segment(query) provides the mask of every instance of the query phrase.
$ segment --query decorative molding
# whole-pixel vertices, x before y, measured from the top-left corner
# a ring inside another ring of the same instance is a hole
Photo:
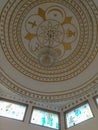
[[[32,108],[34,106],[35,107],[39,107],[45,109],[47,109],[55,111],[60,112],[60,110],[58,106],[52,105],[52,106],[47,103],[44,103],[36,101],[32,101],[32,99],[24,97],[19,95],[14,95],[16,96],[8,94],[4,92],[0,92],[0,98],[8,99],[14,101],[15,101],[26,104],[31,106],[32,104]]]
[[[97,86],[92,89],[92,90],[85,94],[79,97],[74,99],[74,102],[72,99],[72,102],[67,104],[66,105],[66,106],[61,107],[61,111],[65,112],[66,111],[82,103],[83,102],[84,102],[90,99],[91,98],[96,97],[94,96],[98,95],[98,84],[97,82]]]
[[[19,0],[17,1],[11,0],[6,3],[3,9],[1,14],[0,25],[0,40],[1,48],[4,54],[6,59],[9,63],[11,65],[15,68],[17,72],[19,72],[29,78],[37,81],[46,82],[59,82],[68,80],[77,76],[85,70],[92,63],[96,56],[98,52],[98,36],[97,38],[98,32],[97,28],[98,18],[98,12],[95,5],[92,0],[88,0],[84,1],[80,0],[51,0],[23,1]],[[10,78],[10,77],[6,72],[2,71],[2,66],[0,66],[0,83],[6,87],[10,90],[16,93],[35,100],[37,101],[52,102],[64,101],[70,99],[81,96],[85,93],[86,95],[95,88],[98,80],[97,71],[95,77],[93,77],[82,85],[70,90],[62,92],[56,93],[47,94],[43,92],[38,93],[38,92],[28,89],[18,83]],[[42,46],[41,42],[47,40],[42,36],[46,36],[45,31],[47,27],[47,35],[48,39],[52,40],[51,46],[54,45],[56,39],[59,34],[63,33],[64,37],[59,37],[58,48],[54,48],[54,49],[59,57],[63,52],[63,54],[55,64],[54,66],[48,67],[41,66],[38,62],[38,57],[36,57],[35,53],[32,47],[33,46],[31,40],[37,41],[37,43],[34,47],[38,45]],[[60,19],[55,19],[60,12]],[[32,28],[36,27],[35,31],[30,30],[30,26]],[[49,12],[52,13],[51,18],[50,17]],[[31,21],[33,16],[35,21]],[[67,36],[72,37],[67,40]],[[50,4],[52,1],[52,7]],[[36,21],[37,17],[39,21]],[[33,31],[36,32],[33,35]]]
[[[98,75],[94,75],[96,76],[92,78],[94,79],[92,80],[80,87],[72,90],[70,91],[66,91],[58,95],[57,94],[53,95],[38,94],[35,92],[29,91],[31,90],[23,89],[22,85],[21,87],[17,86],[15,83],[14,84],[12,80],[8,78],[4,75],[1,73],[0,74],[0,83],[6,87],[10,90],[14,92],[15,93],[17,93],[26,97],[31,98],[37,101],[52,102],[64,101],[67,100],[82,96],[84,94],[88,94],[88,92],[92,91],[96,86],[97,88],[98,80]]]
[[[85,94],[81,96],[74,99],[73,98],[71,102],[66,104],[66,105],[59,106],[59,102],[55,104],[57,105],[55,106],[56,105],[51,105],[51,102],[50,104],[47,102],[43,103],[43,102],[34,101],[34,99],[32,102],[32,99],[24,97],[20,95],[11,95],[4,92],[1,92],[0,90],[0,97],[3,98],[11,100],[16,101],[30,105],[32,105],[32,107],[35,106],[35,107],[39,107],[47,109],[52,110],[59,112],[63,111],[64,112],[80,104],[85,101],[89,100],[89,99],[94,97],[98,95],[98,83],[97,86],[93,88],[92,89],[92,90]]]

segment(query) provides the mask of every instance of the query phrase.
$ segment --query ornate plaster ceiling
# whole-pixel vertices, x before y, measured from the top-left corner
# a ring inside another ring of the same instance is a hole
[[[44,101],[58,101],[72,98],[86,93],[91,89],[95,87],[97,82],[98,76],[98,64],[98,54],[97,56],[98,48],[98,10],[95,2],[91,0],[44,0],[27,0],[23,1],[19,0],[12,0],[6,1],[1,2],[1,7],[0,34],[0,44],[1,42],[0,51],[0,82],[6,87],[16,93],[21,94],[34,99]]]

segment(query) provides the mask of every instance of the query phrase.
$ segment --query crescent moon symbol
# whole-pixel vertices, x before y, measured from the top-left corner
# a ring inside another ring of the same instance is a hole
[[[65,13],[63,9],[61,9],[61,7],[56,8],[55,6],[51,6],[53,7],[49,7],[51,8],[47,10],[47,14],[51,13],[52,11],[56,11],[60,13],[62,17],[66,14]]]

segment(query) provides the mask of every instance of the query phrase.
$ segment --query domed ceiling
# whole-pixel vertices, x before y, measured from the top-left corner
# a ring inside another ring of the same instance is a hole
[[[98,13],[97,2],[92,0],[7,0],[1,0],[0,4],[1,6],[0,34],[0,83],[2,84],[10,90],[14,91],[16,93],[32,98],[36,100],[47,101],[58,101],[70,99],[81,95],[96,87],[98,76],[98,54],[97,56],[98,48]]]

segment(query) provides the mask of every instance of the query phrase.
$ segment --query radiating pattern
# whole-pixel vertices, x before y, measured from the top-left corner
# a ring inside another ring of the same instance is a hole
[[[71,127],[77,124],[89,119],[93,117],[93,115],[90,108],[89,104],[88,103],[86,104],[81,106],[71,111],[66,114],[67,128]]]
[[[1,6],[0,23],[0,62],[0,79],[0,83],[7,87],[10,90],[16,93],[35,100],[49,102],[54,102],[71,99],[75,97],[85,94],[85,97],[93,92],[90,93],[90,90],[95,91],[95,87],[97,83],[97,64],[98,42],[98,32],[97,28],[98,24],[98,11],[93,0],[10,0],[2,2],[0,0],[0,3],[4,5],[5,2],[5,6]],[[46,54],[47,47],[48,50]]]
[[[19,120],[23,120],[26,110],[26,106],[22,105],[9,102],[5,101],[2,101],[1,99],[0,104],[0,116],[6,117]]]
[[[33,111],[31,119],[31,123],[43,126],[52,128],[57,129],[59,129],[59,119],[58,114],[55,114],[51,112],[47,112],[43,110],[33,109]]]

